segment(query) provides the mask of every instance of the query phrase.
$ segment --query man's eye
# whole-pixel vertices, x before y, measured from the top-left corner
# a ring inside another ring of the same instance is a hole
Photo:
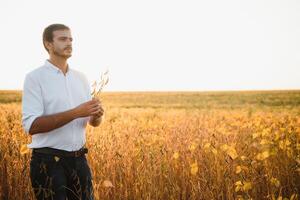
[[[69,38],[60,38],[61,41],[65,41]],[[70,41],[73,41],[73,39],[70,39]]]

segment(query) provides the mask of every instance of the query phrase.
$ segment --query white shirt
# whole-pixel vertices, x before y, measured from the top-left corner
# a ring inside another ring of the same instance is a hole
[[[86,76],[82,73],[69,67],[66,75],[57,67],[52,64],[47,60],[46,60],[44,65],[26,74],[23,88],[22,105],[22,123],[27,135],[33,122],[38,116],[49,115],[69,110],[87,101],[92,99],[90,87]],[[83,118],[78,118],[68,123],[61,127],[45,133],[39,133],[32,135],[32,143],[28,145],[28,148],[33,148],[48,147],[70,151],[78,150],[86,143],[85,130],[89,117],[85,117]]]

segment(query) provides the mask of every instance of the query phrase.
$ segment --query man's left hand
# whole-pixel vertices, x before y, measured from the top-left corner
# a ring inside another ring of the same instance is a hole
[[[103,116],[104,112],[104,109],[103,109],[101,101],[97,98],[96,97],[96,101],[100,104],[98,104],[99,108],[99,110],[96,114],[92,115],[95,120]]]
[[[96,100],[97,101],[99,102],[98,109],[99,107],[99,111],[95,114],[91,116],[90,120],[89,124],[90,122],[90,125],[94,126],[98,126],[101,122],[102,120],[101,116],[102,117],[104,113],[104,110],[102,106],[101,102],[97,97]]]

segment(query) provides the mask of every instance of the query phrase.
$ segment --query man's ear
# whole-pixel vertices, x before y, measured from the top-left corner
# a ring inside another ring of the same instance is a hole
[[[45,45],[48,50],[49,52],[51,48],[52,50],[52,43],[47,41],[45,41]]]

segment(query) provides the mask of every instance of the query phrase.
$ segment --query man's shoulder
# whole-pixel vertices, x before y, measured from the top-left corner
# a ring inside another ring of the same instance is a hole
[[[33,69],[30,71],[26,73],[26,77],[38,77],[43,73],[44,69],[45,69],[43,65],[38,67],[37,67],[34,69]]]
[[[87,81],[87,77],[86,74],[76,69],[72,68],[72,70],[74,73],[75,75],[76,73],[76,77],[77,76],[81,79],[85,81]]]
[[[77,74],[77,75],[84,76],[86,75],[81,71],[80,71],[77,69],[71,68],[73,72]]]

